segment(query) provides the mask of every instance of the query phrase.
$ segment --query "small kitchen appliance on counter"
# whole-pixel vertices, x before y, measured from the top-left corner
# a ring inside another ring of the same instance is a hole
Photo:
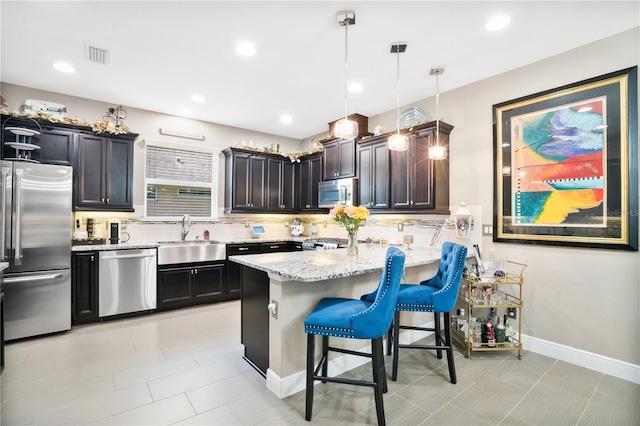
[[[109,222],[109,243],[112,244],[118,244],[120,241],[120,237],[121,221],[117,219],[110,219]]]
[[[304,231],[304,227],[301,225],[295,225],[295,224],[290,226],[291,235],[295,237],[301,236]]]
[[[266,235],[266,231],[263,225],[252,225],[251,229],[252,233],[252,238],[258,238],[262,235]]]

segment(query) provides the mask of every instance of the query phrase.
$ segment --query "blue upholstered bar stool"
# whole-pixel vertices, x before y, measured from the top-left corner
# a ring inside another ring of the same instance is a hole
[[[304,325],[307,335],[306,400],[305,417],[307,421],[311,420],[313,405],[314,383],[316,381],[340,383],[374,387],[375,401],[378,424],[385,425],[383,401],[383,392],[386,392],[386,375],[384,369],[383,338],[391,325],[404,266],[405,254],[399,249],[392,247],[387,250],[384,270],[378,288],[373,294],[370,302],[355,299],[341,298],[322,298],[305,320]],[[344,379],[336,377],[328,377],[328,351],[368,357],[372,359],[373,381]],[[371,354],[328,346],[330,336],[335,337],[371,340]],[[322,356],[319,364],[315,367],[315,335],[322,335]]]
[[[389,340],[393,344],[392,381],[397,379],[399,348],[436,350],[438,358],[441,359],[443,350],[447,351],[447,359],[451,383],[455,384],[457,380],[455,370],[451,329],[450,313],[453,309],[457,298],[467,254],[467,247],[450,242],[445,242],[442,247],[441,258],[438,271],[433,277],[418,284],[401,284],[398,294],[392,326],[389,330]],[[399,333],[399,329],[406,329],[435,332],[435,345],[399,344]],[[429,312],[434,312],[434,327],[404,326],[400,324],[400,311]],[[440,324],[440,313],[444,313],[444,338],[442,334]],[[372,300],[373,294],[363,295],[362,300]]]

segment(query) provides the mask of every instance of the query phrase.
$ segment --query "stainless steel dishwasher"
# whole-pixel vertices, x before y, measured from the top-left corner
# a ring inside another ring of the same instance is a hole
[[[99,318],[121,314],[144,311],[156,309],[157,292],[157,249],[133,249],[101,251],[99,257]]]

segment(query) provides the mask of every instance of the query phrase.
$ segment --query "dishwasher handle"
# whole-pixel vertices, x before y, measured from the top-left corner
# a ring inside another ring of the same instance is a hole
[[[149,253],[124,254],[114,254],[108,253],[110,254],[103,253],[105,254],[100,254],[100,259],[108,260],[115,259],[113,260],[119,259],[142,258],[155,258],[157,254],[153,253],[149,254]]]

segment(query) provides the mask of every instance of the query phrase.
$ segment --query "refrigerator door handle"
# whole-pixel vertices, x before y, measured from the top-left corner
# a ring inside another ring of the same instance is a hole
[[[14,243],[14,256],[13,265],[22,265],[21,241],[22,219],[22,178],[23,170],[18,168],[15,172],[16,176],[15,180],[15,221],[14,232],[15,236]]]
[[[33,275],[21,277],[4,277],[4,283],[8,284],[28,282],[46,280],[50,280],[62,278],[63,274],[59,273],[55,274]]]
[[[7,252],[6,241],[6,223],[9,219],[6,214],[7,196],[7,191],[8,175],[9,169],[2,167],[2,174],[0,180],[2,195],[0,199],[1,206],[0,207],[0,214],[2,219],[2,223],[0,227],[0,249],[2,252],[0,257],[2,261],[7,261],[7,257],[6,252]]]

